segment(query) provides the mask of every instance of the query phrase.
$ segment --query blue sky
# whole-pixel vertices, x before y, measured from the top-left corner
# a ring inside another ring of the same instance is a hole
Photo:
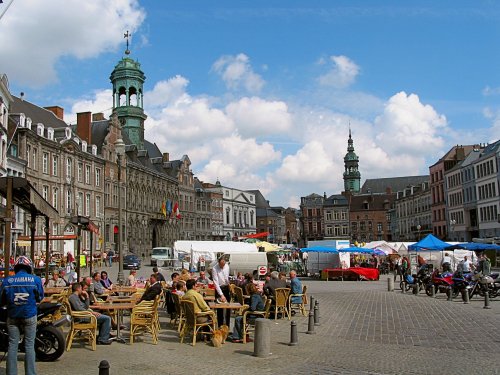
[[[367,178],[428,174],[428,167],[454,144],[483,143],[498,140],[500,133],[500,77],[499,62],[500,3],[495,1],[227,1],[116,0],[112,2],[64,0],[15,0],[0,21],[0,72],[8,74],[12,93],[25,92],[27,100],[42,106],[59,105],[65,108],[66,121],[72,122],[79,111],[107,112],[111,106],[109,75],[125,49],[123,34],[128,29],[132,34],[131,57],[140,61],[147,78],[145,86],[146,136],[175,159],[189,154],[194,173],[205,181],[220,180],[224,185],[246,189],[260,189],[273,205],[298,206],[299,198],[312,192],[334,194],[342,190],[343,157],[346,152],[349,122],[351,127],[363,181]],[[0,14],[11,1],[6,0],[0,7]]]

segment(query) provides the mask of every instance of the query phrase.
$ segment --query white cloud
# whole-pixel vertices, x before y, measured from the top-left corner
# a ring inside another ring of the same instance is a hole
[[[482,91],[483,96],[495,96],[500,94],[500,87],[494,87],[486,86]]]
[[[80,99],[73,103],[70,113],[65,114],[64,118],[66,122],[71,124],[76,123],[76,114],[80,112],[87,112],[98,113],[102,112],[108,118],[111,114],[113,103],[113,94],[111,89],[106,89],[108,90],[103,90],[94,92],[94,98],[86,99]]]
[[[350,86],[355,80],[360,70],[359,66],[346,56],[341,55],[339,56],[331,56],[330,59],[333,64],[333,66],[329,72],[319,77],[318,81],[322,85],[341,89]],[[327,63],[322,58],[319,63],[322,65]]]
[[[288,107],[286,103],[282,101],[267,101],[258,97],[249,98],[245,97],[235,102],[228,104],[226,108],[227,115],[237,124],[239,134],[246,136],[260,137],[271,134],[278,134],[286,132],[291,128],[291,116],[288,111]]]
[[[56,65],[60,58],[69,56],[81,59],[95,57],[104,52],[114,50],[120,45],[124,46],[123,31],[129,29],[133,34],[145,18],[145,13],[136,0],[91,1],[71,0],[52,0],[48,1],[24,0],[14,2],[0,22],[0,35],[7,36],[0,44],[0,56],[3,72],[7,73],[10,79],[35,87],[40,86],[57,81]]]
[[[220,57],[212,66],[212,70],[221,76],[228,89],[237,90],[242,88],[251,93],[256,93],[261,90],[265,83],[261,76],[254,72],[247,55],[241,53],[236,56],[229,55]]]

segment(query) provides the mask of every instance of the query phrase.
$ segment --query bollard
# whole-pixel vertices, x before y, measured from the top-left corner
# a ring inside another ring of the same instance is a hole
[[[310,334],[315,334],[314,329],[314,317],[313,310],[310,310],[309,314],[308,327],[308,331],[305,333]]]
[[[402,287],[402,293],[405,294],[406,290],[405,291],[406,287],[406,282],[403,281],[402,285],[401,283]]]
[[[489,293],[487,290],[485,293],[484,303],[484,307],[482,308],[487,309],[491,309],[489,297]]]
[[[110,366],[108,361],[106,360],[102,360],[99,364],[99,375],[109,375],[109,370]]]
[[[388,283],[388,291],[390,292],[394,291],[394,279],[391,277],[390,277],[387,279]]]
[[[419,293],[419,286],[417,281],[413,286],[413,295],[418,295]]]
[[[453,291],[451,285],[448,289],[448,297],[447,301],[453,301]]]
[[[315,303],[315,299],[314,296],[311,295],[310,298],[310,310],[312,311],[314,308]]]
[[[294,346],[298,344],[297,325],[295,321],[291,321],[291,326],[290,341],[289,346]]]
[[[431,287],[431,298],[435,298],[435,288],[433,284]]]
[[[271,354],[270,350],[271,344],[271,320],[267,319],[259,318],[255,320],[254,350],[253,356],[258,357],[267,357]]]
[[[319,301],[316,300],[315,302],[314,311],[314,326],[320,326],[319,319],[320,318],[319,313]]]
[[[467,288],[464,288],[462,291],[462,295],[464,304],[469,304],[469,300],[470,298],[469,293]]]

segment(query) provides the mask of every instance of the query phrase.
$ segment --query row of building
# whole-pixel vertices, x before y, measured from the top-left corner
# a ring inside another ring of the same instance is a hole
[[[6,75],[0,76],[0,175],[25,177],[32,185],[59,213],[59,219],[51,222],[50,234],[63,239],[52,242],[52,251],[62,253],[73,251],[75,228],[71,221],[74,216],[84,216],[97,225],[98,233],[84,231],[81,242],[83,249],[119,251],[120,242],[124,251],[148,255],[155,246],[172,246],[176,240],[236,240],[251,234],[264,233],[263,239],[280,244],[284,243],[305,246],[308,240],[345,239],[360,243],[376,240],[397,241],[415,241],[429,233],[445,240],[468,241],[476,237],[500,237],[499,210],[499,189],[500,141],[487,145],[456,145],[429,169],[429,175],[373,179],[366,180],[362,186],[358,159],[350,130],[344,160],[344,191],[333,195],[312,194],[301,198],[300,209],[271,206],[259,190],[244,190],[199,180],[192,171],[188,154],[172,161],[168,152],[162,152],[156,144],[144,138],[144,124],[147,117],[143,108],[143,88],[145,76],[138,62],[130,58],[129,50],[114,68],[110,77],[113,93],[113,108],[111,118],[106,118],[102,113],[78,112],[76,125],[64,122],[64,109],[58,106],[41,107],[11,93]],[[12,220],[12,250],[23,251],[19,247],[27,244],[18,239],[29,232],[30,216],[16,208]],[[43,221],[36,220],[35,234],[44,234],[47,229]],[[44,250],[45,242],[36,244],[39,251]]]

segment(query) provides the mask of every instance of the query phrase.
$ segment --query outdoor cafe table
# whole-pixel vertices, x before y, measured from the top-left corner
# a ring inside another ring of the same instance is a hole
[[[239,310],[243,307],[242,306],[240,303],[236,302],[231,302],[233,303],[228,302],[222,303],[209,302],[208,305],[212,310],[222,309]]]
[[[69,288],[67,287],[45,287],[44,290],[44,295],[48,295],[47,296],[54,294],[59,294],[67,290]]]
[[[136,292],[137,290],[137,288],[132,286],[113,286],[112,291],[113,292],[115,292],[127,294],[132,294]]]
[[[93,310],[106,311],[117,310],[117,330],[116,341],[121,341],[119,342],[126,343],[125,339],[121,337],[121,332],[120,325],[122,324],[123,312],[125,310],[131,310],[135,307],[135,303],[110,303],[106,302],[106,303],[92,305],[89,307]]]

